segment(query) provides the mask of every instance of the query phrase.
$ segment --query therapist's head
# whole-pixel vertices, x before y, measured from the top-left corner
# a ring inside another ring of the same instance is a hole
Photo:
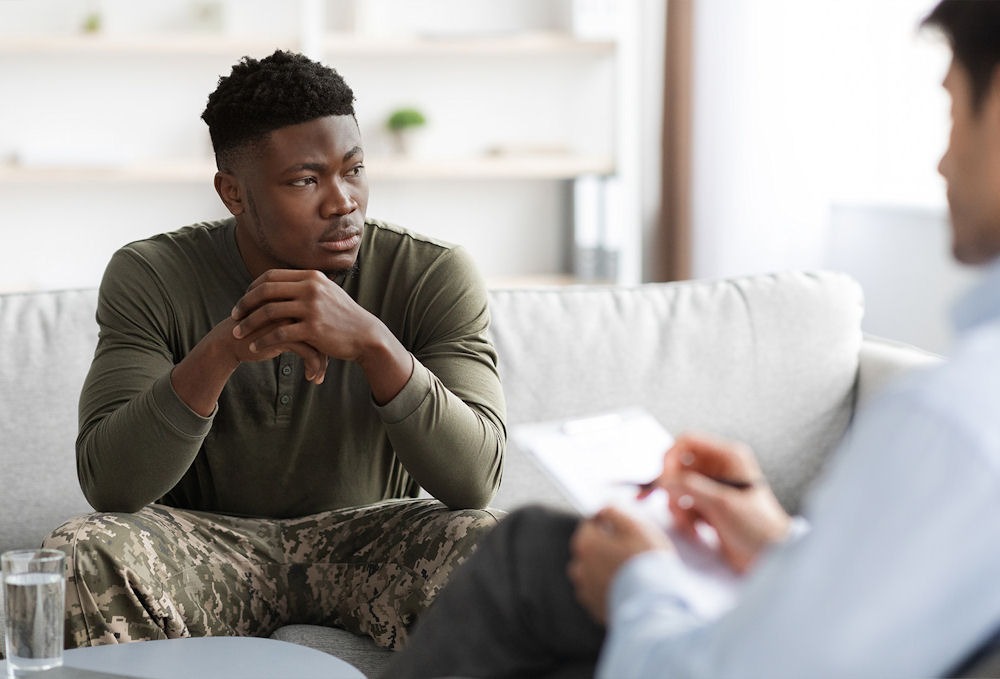
[[[922,23],[941,31],[950,42],[953,58],[943,84],[951,99],[951,131],[947,148],[937,168],[946,181],[952,228],[952,248],[954,256],[963,263],[976,264],[988,262],[1000,256],[1000,68],[1000,2],[964,0],[943,0]]]

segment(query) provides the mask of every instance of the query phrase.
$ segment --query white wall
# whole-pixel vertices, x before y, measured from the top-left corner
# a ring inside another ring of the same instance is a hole
[[[946,142],[948,126],[947,98],[940,86],[950,54],[945,43],[934,35],[917,31],[919,22],[937,2],[929,0],[698,0],[695,5],[694,161],[693,166],[694,273],[698,277],[714,277],[793,268],[838,268],[861,279],[869,300],[864,329],[945,352],[949,336],[946,310],[954,293],[969,277],[948,261],[944,187],[935,167]]]
[[[789,0],[709,0],[695,3],[692,220],[694,233],[693,273],[698,277],[715,277],[815,264],[820,256],[819,240],[826,203],[827,113],[823,105],[821,73],[817,69],[825,48],[815,39],[823,33],[823,16],[817,11],[818,3]]]
[[[937,208],[837,204],[832,208],[831,227],[825,264],[829,268],[848,272],[861,283],[865,291],[866,312],[863,326],[868,332],[910,343],[944,354],[948,353],[953,339],[949,314],[952,301],[974,281],[974,270],[957,265],[950,255],[950,242],[946,210]]]

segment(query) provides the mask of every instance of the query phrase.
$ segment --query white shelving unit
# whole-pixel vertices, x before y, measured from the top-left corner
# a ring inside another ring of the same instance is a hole
[[[369,58],[439,56],[471,57],[480,56],[613,56],[617,43],[607,39],[578,39],[560,32],[529,32],[504,36],[429,38],[405,36],[395,38],[362,36],[348,33],[321,34],[322,52],[326,58],[344,56]],[[15,55],[28,56],[42,54],[70,56],[92,54],[106,54],[125,57],[140,55],[230,55],[238,53],[263,54],[274,49],[275,41],[263,38],[200,34],[167,33],[154,35],[127,36],[77,35],[25,35],[5,36],[0,44],[0,55]],[[284,48],[302,50],[304,39],[282,41]]]
[[[367,173],[371,180],[423,181],[444,179],[451,180],[571,180],[583,175],[608,175],[614,172],[613,160],[608,157],[565,156],[561,154],[539,155],[520,154],[508,156],[492,156],[429,160],[413,157],[384,156],[366,159]],[[31,184],[39,182],[63,182],[116,184],[129,183],[200,183],[213,176],[216,168],[211,160],[194,160],[186,162],[164,162],[140,165],[104,166],[20,167],[16,165],[0,167],[0,184]]]
[[[9,261],[0,261],[0,289],[96,285],[109,255],[124,242],[224,214],[210,185],[214,167],[204,125],[197,118],[216,79],[243,55],[263,56],[278,48],[300,50],[340,70],[355,91],[372,186],[369,214],[466,246],[491,283],[574,280],[575,209],[601,211],[605,197],[595,197],[589,206],[573,199],[572,185],[581,177],[601,187],[622,177],[620,129],[630,124],[622,103],[621,36],[611,30],[601,37],[575,36],[550,17],[572,11],[574,0],[521,0],[521,24],[501,30],[439,23],[449,30],[432,36],[397,24],[392,35],[360,33],[353,24],[358,6],[346,0],[174,2],[174,15],[163,2],[145,27],[140,10],[121,0],[96,0],[90,6],[106,14],[113,29],[89,36],[42,14],[66,7],[66,0],[11,0],[0,7],[0,86],[18,106],[0,108],[0,222]],[[430,119],[421,148],[412,155],[393,155],[381,125],[391,108],[418,105]],[[241,28],[178,28],[176,15],[195,5],[225,14],[239,10]],[[616,17],[632,0],[610,4]],[[285,15],[297,7],[297,23]],[[513,0],[502,9],[511,19]],[[282,23],[268,27],[281,10]]]

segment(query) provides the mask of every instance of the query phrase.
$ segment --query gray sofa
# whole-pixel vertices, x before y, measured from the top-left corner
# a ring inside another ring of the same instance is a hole
[[[898,373],[939,359],[912,347],[864,336],[861,330],[862,289],[847,276],[829,272],[790,272],[723,280],[617,287],[567,287],[491,290],[492,329],[508,404],[508,425],[588,415],[626,406],[645,406],[671,431],[706,430],[748,441],[757,452],[768,477],[785,506],[794,512],[804,491],[850,423],[854,411]],[[0,550],[37,545],[45,534],[70,516],[90,510],[77,485],[74,457],[77,398],[96,343],[95,289],[0,295],[0,331],[5,349],[0,354],[0,445],[3,451],[0,502]],[[373,676],[385,662],[386,654],[368,641],[339,630],[297,625],[280,629],[273,636],[335,653]],[[517,448],[511,445],[495,506],[508,510],[532,501],[568,506],[555,487]]]

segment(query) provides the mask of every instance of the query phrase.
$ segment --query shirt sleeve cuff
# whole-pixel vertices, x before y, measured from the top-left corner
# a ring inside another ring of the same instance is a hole
[[[683,605],[684,597],[682,596],[685,578],[685,567],[675,551],[651,550],[642,553],[628,560],[622,567],[612,582],[609,601],[612,613],[627,607],[629,602],[634,600],[645,601],[653,591],[660,595],[676,599],[679,604]]]
[[[218,406],[213,411],[209,417],[202,417],[191,409],[177,394],[172,385],[169,372],[154,382],[152,389],[152,400],[156,409],[169,425],[185,436],[193,438],[200,438],[206,436],[212,425]]]
[[[653,648],[661,652],[672,637],[696,628],[705,622],[692,612],[683,593],[685,566],[676,553],[667,551],[649,551],[636,556],[625,563],[613,580],[609,600],[608,633],[601,651],[596,676],[602,678],[653,676],[650,668],[657,664]]]
[[[744,580],[722,562],[694,566],[685,564],[677,551],[650,551],[639,555],[626,563],[613,583],[609,603],[614,611],[620,606],[624,609],[634,605],[649,607],[667,606],[677,613],[700,620],[713,619],[733,608]]]
[[[413,369],[409,379],[402,389],[392,400],[381,406],[372,401],[383,422],[387,424],[394,424],[404,420],[416,411],[425,400],[432,389],[432,378],[429,370],[413,357]]]

